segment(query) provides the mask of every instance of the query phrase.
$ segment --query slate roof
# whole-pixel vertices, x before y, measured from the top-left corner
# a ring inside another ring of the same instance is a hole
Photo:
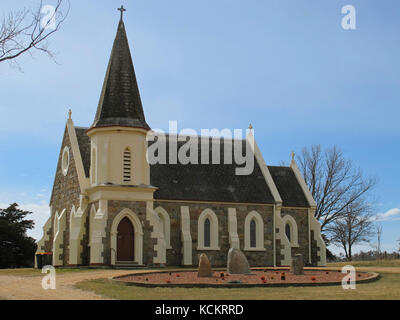
[[[300,185],[293,171],[290,167],[276,166],[268,166],[268,168],[275,184],[281,197],[283,202],[283,206],[304,207],[309,207],[308,202]]]
[[[262,174],[259,164],[255,160],[253,174],[240,176],[235,174],[236,164],[223,164],[223,155],[219,164],[191,164],[185,165],[179,164],[155,164],[150,166],[150,184],[159,188],[154,194],[154,199],[167,200],[232,202],[245,203],[260,203],[273,204],[274,200],[270,190]],[[269,170],[281,196],[284,206],[309,207],[308,203],[300,186],[291,168],[285,167],[268,166]],[[86,133],[87,128],[77,128],[76,132],[86,176],[89,177],[90,159],[90,140]],[[211,163],[212,148],[210,142],[209,158]],[[220,151],[224,148],[223,139],[221,142]],[[178,142],[178,149],[184,142]],[[169,155],[167,146],[167,160]],[[201,153],[201,148],[199,152],[199,160]]]
[[[205,201],[228,202],[265,203],[273,204],[274,200],[270,190],[265,181],[258,163],[254,162],[255,166],[251,175],[235,175],[236,164],[224,164],[223,151],[220,160],[220,164],[211,164],[212,154],[211,139],[210,137],[209,158],[210,164],[160,164],[151,165],[151,184],[159,188],[153,196],[157,199],[192,200]],[[224,150],[224,142],[221,138],[220,151]],[[201,155],[201,147],[198,151],[198,162],[200,163]],[[186,141],[182,141],[177,143],[179,149]],[[167,142],[167,160],[169,156]]]
[[[146,122],[144,114],[136,77],[132,60],[124,24],[121,18],[118,26],[118,30],[114,42],[106,74],[100,99],[95,118],[92,127],[122,126],[126,126],[150,129]]]
[[[90,156],[91,158],[90,151],[90,139],[86,132],[89,128],[79,127],[75,127],[75,131],[76,133],[79,146],[82,160],[85,173],[86,177],[89,177],[90,163]]]

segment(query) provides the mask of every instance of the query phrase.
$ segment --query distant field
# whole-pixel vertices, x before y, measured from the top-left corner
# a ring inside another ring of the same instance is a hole
[[[378,260],[376,261],[352,261],[348,262],[330,263],[329,262],[328,267],[341,267],[345,265],[351,265],[355,267],[399,267],[400,269],[400,260]]]

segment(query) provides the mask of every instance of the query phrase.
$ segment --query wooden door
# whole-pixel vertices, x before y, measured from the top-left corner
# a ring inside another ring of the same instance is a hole
[[[134,261],[134,229],[132,224],[130,220],[126,217],[120,221],[118,226],[117,239],[117,261]]]

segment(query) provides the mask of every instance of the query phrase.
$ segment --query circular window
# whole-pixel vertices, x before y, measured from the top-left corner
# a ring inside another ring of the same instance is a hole
[[[69,148],[66,146],[63,151],[62,158],[62,172],[65,177],[68,171],[69,163]]]

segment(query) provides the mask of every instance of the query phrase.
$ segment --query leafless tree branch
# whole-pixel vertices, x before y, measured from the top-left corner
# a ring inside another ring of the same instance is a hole
[[[315,145],[310,148],[303,148],[302,153],[296,157],[305,180],[317,204],[315,215],[320,222],[322,231],[330,224],[343,217],[347,214],[348,208],[357,202],[368,206],[367,196],[372,188],[376,185],[376,179],[372,177],[364,178],[361,170],[354,168],[351,161],[345,160],[342,152],[336,146],[323,152],[320,145]]]
[[[361,201],[355,201],[346,207],[346,213],[326,227],[326,231],[329,236],[329,239],[331,243],[335,244],[344,249],[346,258],[350,261],[352,258],[352,249],[354,245],[364,242],[369,242],[370,238],[376,234],[376,230],[374,226],[374,220],[370,212],[370,207]]]
[[[30,54],[35,50],[46,53],[49,57],[55,61],[55,53],[49,49],[48,38],[58,31],[68,15],[70,7],[69,0],[57,0],[57,4],[54,6],[55,10],[50,16],[43,16],[42,10],[43,6],[41,1],[39,7],[36,11],[32,11],[25,8],[21,10],[10,12],[7,17],[3,17],[0,28],[0,62],[9,61],[15,61],[15,59],[26,53]],[[63,3],[67,2],[67,7],[62,11]],[[43,20],[47,17],[47,21]]]

